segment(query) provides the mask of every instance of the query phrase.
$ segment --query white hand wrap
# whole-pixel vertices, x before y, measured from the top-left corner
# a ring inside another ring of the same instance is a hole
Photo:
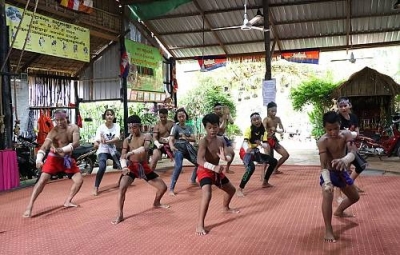
[[[352,131],[351,134],[353,139],[355,139],[358,135],[358,133],[354,131]]]
[[[203,166],[205,166],[203,167],[212,171],[215,171],[216,165],[214,165],[208,162],[205,162]]]
[[[220,159],[220,161],[227,163],[231,161],[232,157],[229,155],[225,155],[225,159],[227,160]]]
[[[69,143],[69,144],[61,148],[64,153],[71,152],[72,152],[74,148],[72,144],[73,143]]]
[[[269,149],[269,144],[267,143],[261,142],[261,147],[265,149]]]
[[[127,168],[127,160],[125,159],[120,159],[120,164],[122,169],[125,168]]]
[[[41,150],[40,149],[37,153],[36,163],[42,163],[43,159],[45,155],[45,151]]]
[[[350,152],[344,157],[340,159],[344,162],[344,163],[349,164],[354,161],[355,157],[356,156],[352,153]]]
[[[154,143],[155,146],[159,149],[164,146],[157,140],[155,140]]]
[[[244,141],[242,145],[242,147],[246,152],[249,147],[248,142],[246,141]]]
[[[327,191],[331,191],[332,189],[332,183],[330,177],[330,173],[328,169],[324,169],[321,171],[321,175],[324,181],[324,190]]]

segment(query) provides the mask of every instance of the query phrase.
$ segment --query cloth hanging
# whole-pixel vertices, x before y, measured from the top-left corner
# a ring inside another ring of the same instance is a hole
[[[40,116],[38,120],[38,126],[39,130],[38,132],[37,143],[41,146],[44,142],[48,134],[54,126],[48,110],[43,110],[40,112]]]
[[[28,136],[26,137],[32,140],[32,141],[36,140],[36,134],[34,130],[34,111],[30,109],[28,117],[27,130]]]

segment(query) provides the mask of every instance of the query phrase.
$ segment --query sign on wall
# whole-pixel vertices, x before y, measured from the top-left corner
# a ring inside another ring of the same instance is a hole
[[[128,54],[130,63],[130,68],[128,78],[127,76],[128,89],[135,91],[164,92],[162,65],[162,57],[158,49],[150,46],[129,40],[125,40],[125,44],[126,50]],[[141,93],[137,94],[143,94],[144,101],[146,101],[145,94]],[[141,99],[142,97],[137,96]]]
[[[10,43],[16,38],[12,47],[18,49],[22,49],[26,40],[25,50],[28,51],[49,55],[88,62],[90,61],[90,33],[89,29],[74,25],[38,14],[33,15],[33,13],[29,11],[25,12],[22,23],[21,24],[22,15],[24,10],[7,4],[5,9],[7,26],[9,27]],[[33,16],[33,20],[31,25],[30,34],[27,33]],[[21,22],[20,30],[17,32],[18,27]]]
[[[272,79],[270,80],[263,80],[262,90],[263,100],[263,105],[266,106],[271,102],[276,102],[276,79]]]

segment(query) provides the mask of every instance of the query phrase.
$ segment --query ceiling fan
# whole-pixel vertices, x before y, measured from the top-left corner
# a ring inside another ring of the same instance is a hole
[[[243,24],[241,25],[225,27],[217,28],[210,29],[214,31],[215,31],[231,29],[236,29],[240,28],[242,30],[256,30],[264,32],[266,32],[270,30],[263,27],[254,26],[259,20],[263,18],[263,16],[260,10],[258,10],[256,16],[254,17],[250,20],[248,20],[247,9],[247,0],[246,0],[244,6],[244,11]]]
[[[331,60],[331,62],[342,61],[349,61],[351,63],[355,63],[357,59],[371,59],[374,57],[367,57],[355,58],[354,54],[352,51],[350,54],[350,58],[346,59],[341,59]]]

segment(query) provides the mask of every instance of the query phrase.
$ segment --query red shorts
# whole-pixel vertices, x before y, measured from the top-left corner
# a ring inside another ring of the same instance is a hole
[[[138,173],[139,168],[139,164],[141,164],[143,167],[145,175],[147,175],[154,171],[150,168],[147,162],[140,162],[142,163],[136,162],[130,162],[128,168],[132,174],[133,173],[136,178],[140,178],[139,175],[139,171]]]
[[[61,172],[64,172],[68,174],[74,174],[80,172],[80,171],[76,164],[75,160],[71,157],[71,164],[70,168],[67,168],[64,164],[64,159],[63,157],[55,156],[50,153],[49,154],[46,159],[42,168],[42,172],[49,174],[54,175]]]
[[[198,182],[201,183],[201,180],[205,178],[209,178],[214,181],[217,179],[217,173],[213,171],[207,169],[202,166],[199,165],[197,170],[197,174]],[[221,172],[219,175],[219,177],[221,180],[225,178],[225,175]]]

